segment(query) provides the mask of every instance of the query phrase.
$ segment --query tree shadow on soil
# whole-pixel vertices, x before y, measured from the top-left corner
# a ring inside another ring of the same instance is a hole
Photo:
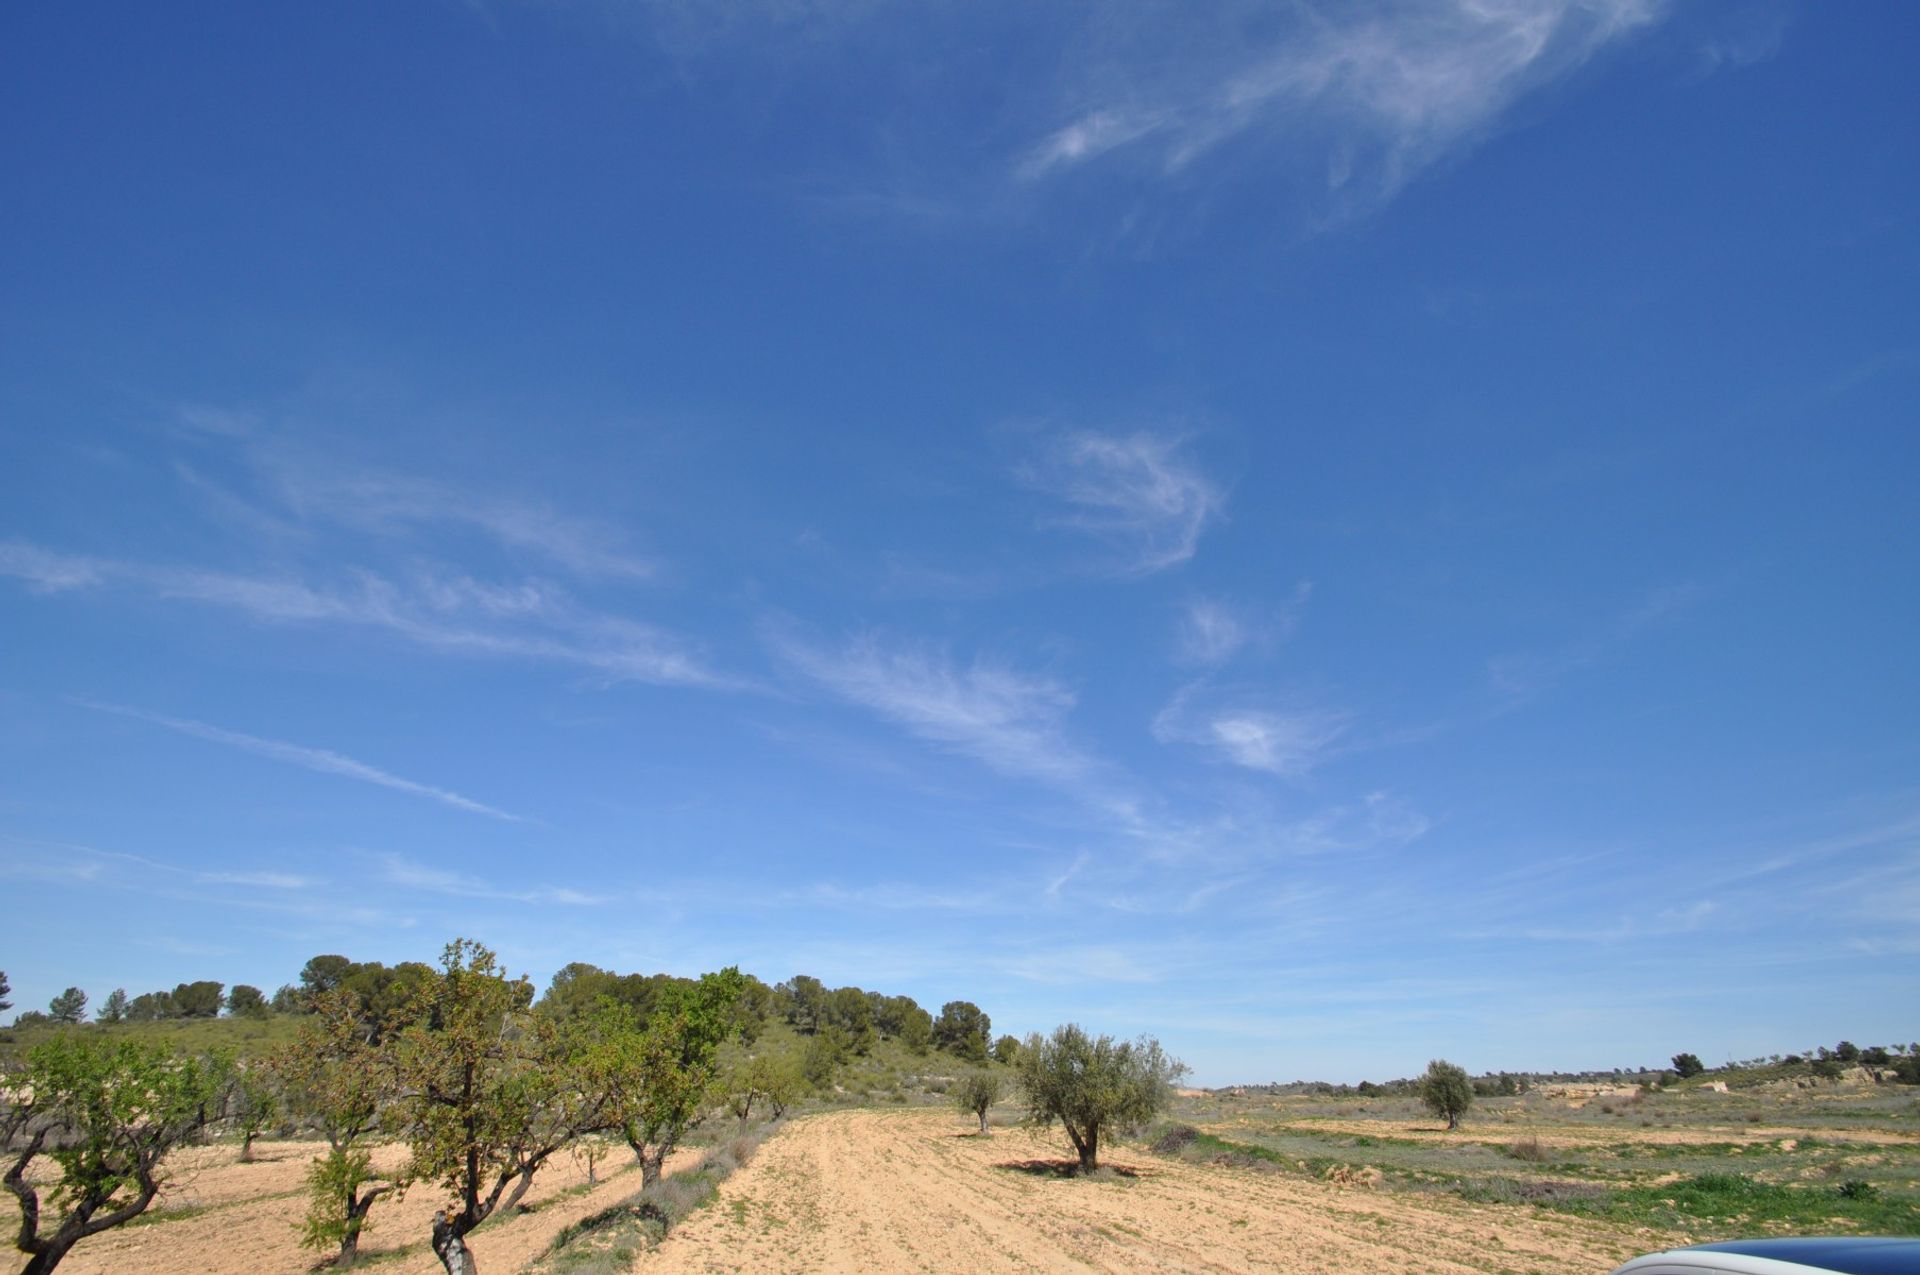
[[[1076,1159],[1030,1159],[1005,1161],[992,1166],[999,1169],[1023,1173],[1036,1177],[1069,1178],[1088,1176],[1097,1178],[1110,1175],[1127,1178],[1141,1177],[1141,1171],[1129,1166],[1109,1163],[1100,1165],[1089,1174],[1083,1172]]]

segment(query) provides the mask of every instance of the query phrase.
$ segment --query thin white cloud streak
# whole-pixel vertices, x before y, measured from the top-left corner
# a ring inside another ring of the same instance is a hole
[[[1126,161],[1150,179],[1176,176],[1237,140],[1259,144],[1270,168],[1274,151],[1303,157],[1329,190],[1349,189],[1370,200],[1389,198],[1422,170],[1481,138],[1518,99],[1585,64],[1599,52],[1662,16],[1662,0],[1453,0],[1449,3],[1393,3],[1292,9],[1293,21],[1231,8],[1215,23],[1150,5],[1137,12],[1136,22],[1114,21],[1120,33],[1078,66],[1081,83],[1068,89],[1067,122],[1045,134],[1012,162],[1018,180],[1032,184],[1083,168]]]
[[[184,734],[320,773],[347,778],[415,796],[424,797],[467,812],[511,822],[524,822],[523,818],[449,790],[402,778],[340,753],[250,735],[195,721],[118,705],[75,699],[74,703],[89,710],[116,715],[153,724]]]
[[[286,507],[302,518],[317,518],[371,533],[392,534],[429,525],[459,525],[475,530],[507,548],[537,553],[580,575],[645,579],[658,574],[657,564],[622,548],[613,532],[592,522],[562,515],[539,504],[488,496],[436,480],[367,470],[348,471],[326,465],[305,454],[268,452],[257,457]]]
[[[1231,764],[1289,779],[1303,775],[1319,764],[1347,729],[1345,715],[1324,710],[1280,709],[1246,701],[1230,693],[1192,685],[1181,689],[1153,720],[1152,733],[1159,742],[1192,744]]]
[[[889,647],[873,636],[859,637],[834,650],[814,647],[787,636],[773,635],[774,650],[804,675],[844,698],[896,723],[918,738],[980,761],[1000,773],[1060,784],[1084,780],[1096,764],[1066,741],[1062,725],[1076,698],[1059,683],[979,660],[963,667],[931,648],[903,645]]]
[[[478,582],[467,576],[418,573],[408,586],[366,570],[348,572],[344,585],[318,586],[297,580],[196,568],[163,566],[62,553],[19,541],[0,542],[0,575],[20,579],[37,592],[50,593],[120,586],[169,600],[190,601],[236,610],[258,620],[279,623],[335,623],[387,630],[422,646],[443,651],[572,665],[612,680],[736,690],[741,685],[712,671],[683,641],[652,625],[619,617],[582,612],[559,590],[534,583],[505,588]]]
[[[280,890],[303,890],[319,884],[315,879],[294,874],[263,871],[248,872],[200,872],[197,879],[212,884],[238,885]]]
[[[544,886],[529,890],[510,890],[496,886],[477,876],[421,864],[399,855],[386,854],[372,856],[381,866],[383,879],[389,884],[454,897],[505,901],[533,904],[555,904],[579,907],[597,906],[611,901],[610,896],[585,892],[563,887]]]
[[[1207,524],[1221,512],[1226,498],[1219,488],[1181,454],[1181,440],[1142,432],[1114,435],[1078,430],[1048,441],[1039,457],[1021,469],[1020,477],[1071,507],[1054,521],[1106,540],[1125,555],[1119,569],[1128,574],[1151,574],[1191,560]]]

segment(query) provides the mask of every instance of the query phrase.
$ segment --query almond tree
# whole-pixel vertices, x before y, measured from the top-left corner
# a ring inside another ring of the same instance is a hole
[[[227,1081],[219,1062],[183,1057],[164,1045],[78,1033],[63,1033],[31,1050],[23,1064],[0,1080],[0,1145],[10,1149],[4,1185],[18,1202],[20,1215],[15,1244],[29,1258],[20,1275],[51,1273],[77,1241],[131,1221],[147,1209],[162,1186],[161,1162],[168,1152],[201,1129]],[[40,1184],[28,1179],[28,1166],[42,1154],[59,1165],[59,1180],[48,1188],[44,1212]]]
[[[710,1104],[718,1068],[718,1047],[738,1031],[733,1009],[746,982],[735,966],[702,976],[696,985],[675,985],[665,993],[642,1028],[630,1008],[606,1000],[595,1016],[613,1087],[614,1118],[641,1167],[643,1188],[659,1179],[665,1161],[688,1129],[696,1125]]]
[[[449,1205],[435,1214],[430,1244],[449,1275],[478,1275],[466,1235],[501,1208],[512,1208],[524,1196],[537,1170],[578,1136],[614,1128],[613,1088],[607,1078],[608,1055],[584,1028],[527,1014],[534,990],[524,977],[509,979],[490,949],[463,938],[446,947],[440,971],[415,988],[406,1010],[407,1024],[392,1040],[400,1096],[398,1107],[412,1152],[409,1181],[435,1181],[449,1193]]]
[[[312,1014],[302,1020],[294,1040],[273,1055],[268,1064],[293,1115],[318,1126],[330,1147],[308,1170],[309,1207],[302,1224],[302,1245],[320,1251],[335,1250],[337,1267],[350,1266],[356,1257],[359,1237],[369,1228],[368,1215],[375,1202],[398,1186],[394,1179],[375,1170],[365,1139],[373,1131],[382,1106],[394,1096],[391,1065],[370,1042],[370,1029],[357,1017],[357,999],[338,989],[318,993],[311,1001]]]

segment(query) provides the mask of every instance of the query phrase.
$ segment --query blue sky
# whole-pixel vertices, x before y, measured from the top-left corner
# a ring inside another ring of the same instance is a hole
[[[428,960],[455,934],[482,938],[540,981],[567,960],[687,974],[723,965],[982,1004],[1000,1029],[1154,1031],[1207,1082],[1402,1076],[1443,1055],[1474,1070],[1610,1066],[1914,1037],[1920,884],[1915,401],[1920,400],[1920,87],[1910,73],[1920,17],[1909,4],[1379,4],[421,3],[9,7],[0,25],[0,889],[16,1010],[77,983],[98,997],[203,977],[275,987],[313,953]]]

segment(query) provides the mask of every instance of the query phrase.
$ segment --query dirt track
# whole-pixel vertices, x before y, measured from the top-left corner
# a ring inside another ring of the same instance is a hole
[[[1629,1255],[1657,1246],[1657,1239],[1586,1221],[1510,1207],[1491,1212],[1450,1198],[1394,1196],[1334,1186],[1288,1174],[1182,1163],[1125,1147],[1102,1159],[1136,1174],[1107,1181],[1061,1177],[1065,1140],[1010,1128],[979,1139],[949,1112],[848,1112],[801,1119],[764,1145],[750,1165],[722,1186],[719,1201],[691,1217],[633,1269],[641,1275],[717,1272],[1095,1271],[1426,1272],[1436,1275],[1485,1275],[1490,1272],[1603,1273]]]

